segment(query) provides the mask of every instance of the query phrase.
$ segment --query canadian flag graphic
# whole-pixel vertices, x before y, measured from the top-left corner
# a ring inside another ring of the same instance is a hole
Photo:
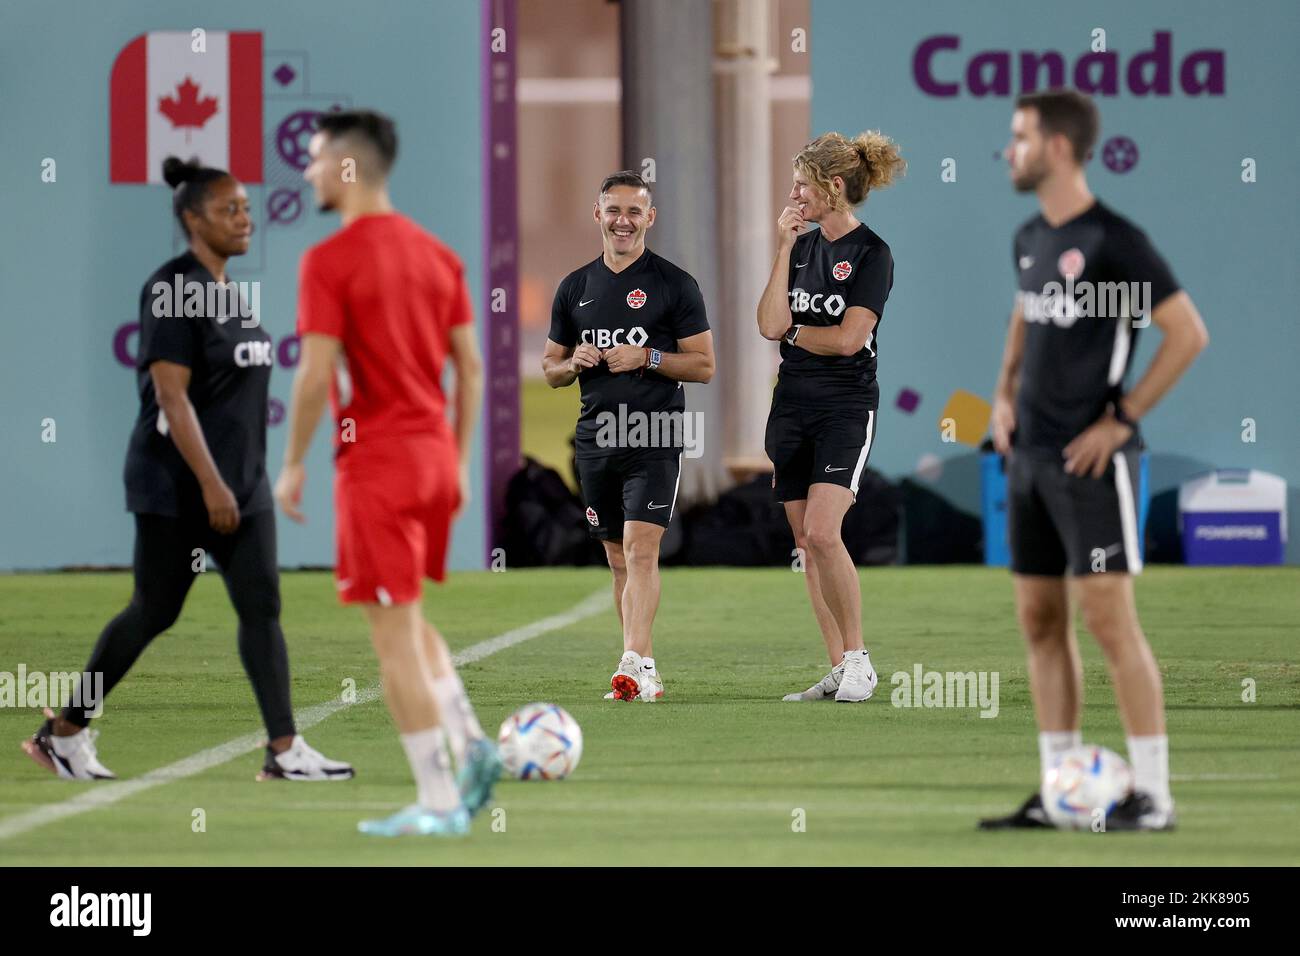
[[[116,183],[161,183],[163,158],[173,154],[185,160],[196,155],[204,165],[225,169],[244,183],[262,183],[262,33],[207,31],[204,52],[195,52],[191,33],[158,31],[136,37],[121,50],[112,68],[110,98],[110,181]]]

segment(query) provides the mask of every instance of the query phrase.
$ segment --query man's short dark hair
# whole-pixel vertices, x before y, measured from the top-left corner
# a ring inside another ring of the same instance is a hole
[[[1016,109],[1034,109],[1038,113],[1040,127],[1046,135],[1063,134],[1071,143],[1076,161],[1082,164],[1089,158],[1098,137],[1100,122],[1098,110],[1090,96],[1073,89],[1054,89],[1049,91],[1025,93],[1016,100]]]
[[[398,142],[395,124],[388,116],[372,110],[346,110],[323,113],[318,117],[318,129],[331,137],[357,135],[366,140],[375,150],[381,162],[382,171],[385,175],[394,164],[397,154]]]
[[[650,196],[653,204],[653,194],[649,185],[641,175],[632,170],[625,170],[609,174],[602,182],[598,195],[602,195],[615,186],[629,186],[639,189],[644,189]]]

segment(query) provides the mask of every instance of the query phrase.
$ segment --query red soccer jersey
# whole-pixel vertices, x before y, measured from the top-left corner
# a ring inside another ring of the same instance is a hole
[[[341,340],[347,367],[339,369],[331,388],[331,405],[335,421],[344,424],[335,430],[335,444],[341,456],[350,446],[420,434],[455,440],[446,419],[441,379],[452,327],[473,321],[462,262],[450,249],[405,216],[395,213],[364,215],[306,252],[301,262],[297,334],[321,333]],[[351,440],[344,439],[351,419]]]

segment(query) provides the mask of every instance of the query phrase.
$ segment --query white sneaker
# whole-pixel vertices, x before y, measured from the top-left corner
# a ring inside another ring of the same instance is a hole
[[[116,779],[115,775],[98,760],[95,744],[99,731],[84,728],[71,736],[55,736],[52,731],[52,720],[48,719],[31,739],[24,742],[23,749],[35,760],[54,772],[60,778],[72,780],[93,780]]]
[[[841,663],[835,667],[817,683],[803,692],[784,695],[782,700],[788,702],[821,701],[830,700],[834,698],[840,686],[844,671],[844,665],[842,660]]]
[[[844,671],[834,698],[838,702],[862,702],[871,698],[878,682],[878,677],[871,664],[866,650],[846,652],[843,659]]]
[[[654,702],[663,696],[664,690],[662,680],[656,668],[645,665],[644,660],[641,669],[641,692],[638,698],[645,702]]]
[[[309,746],[301,736],[295,736],[289,749],[277,755],[267,747],[264,767],[257,777],[259,781],[271,779],[299,781],[346,780],[354,777],[354,770],[349,764],[327,758]]]
[[[611,679],[611,687],[614,699],[628,701],[637,699],[641,694],[643,682],[642,673],[642,657],[634,651],[628,650],[623,654],[618,667]]]

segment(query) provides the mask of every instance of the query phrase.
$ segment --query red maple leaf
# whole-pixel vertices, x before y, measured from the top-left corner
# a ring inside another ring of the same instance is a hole
[[[191,127],[197,129],[202,127],[218,110],[216,97],[208,96],[200,100],[198,96],[199,88],[193,81],[191,77],[187,75],[182,83],[177,85],[177,95],[160,98],[158,110],[170,120],[174,128]],[[186,137],[188,142],[189,134],[187,129]]]

